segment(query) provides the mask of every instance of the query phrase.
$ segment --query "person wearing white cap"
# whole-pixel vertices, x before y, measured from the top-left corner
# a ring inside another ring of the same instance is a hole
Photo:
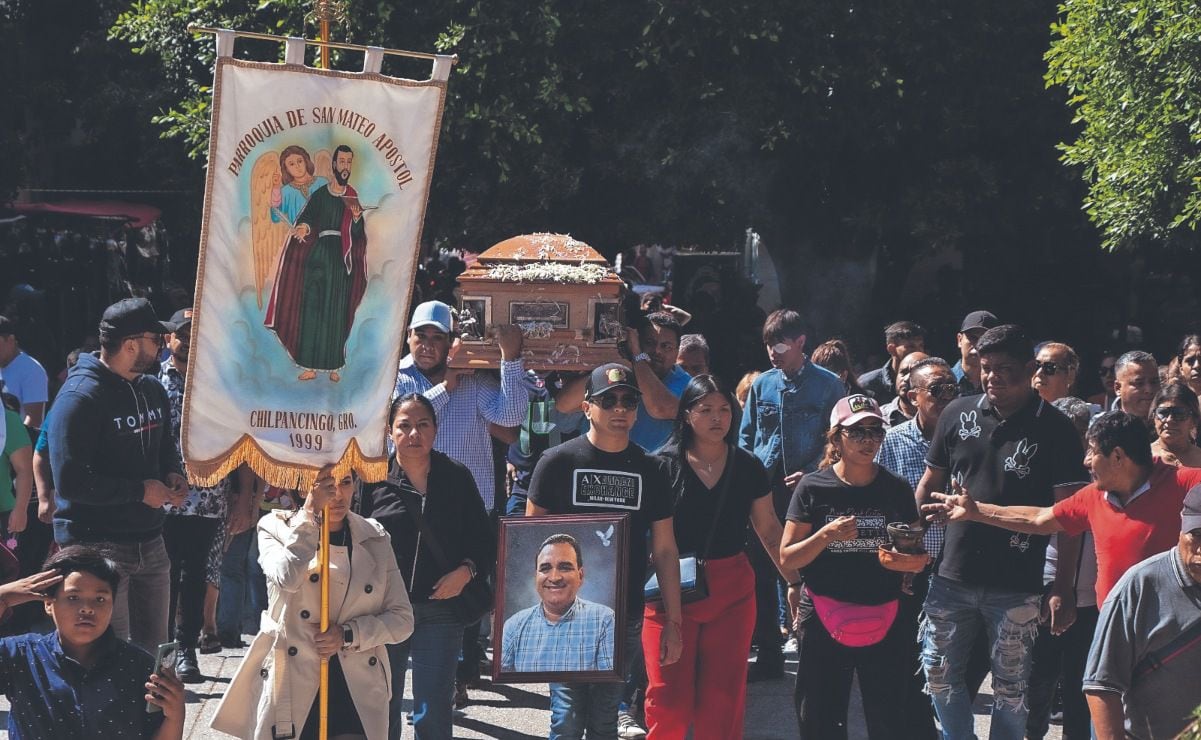
[[[1082,684],[1089,704],[1095,738],[1104,740],[1176,738],[1192,721],[1194,709],[1201,699],[1201,607],[1201,484],[1192,488],[1185,497],[1178,546],[1135,565],[1120,579],[1102,608]]]
[[[497,491],[489,423],[501,427],[519,427],[525,419],[528,402],[522,355],[523,336],[520,328],[510,325],[494,326],[494,338],[501,355],[499,380],[490,372],[448,368],[448,364],[458,347],[453,309],[440,301],[429,301],[417,305],[410,322],[407,342],[409,354],[401,361],[393,399],[411,393],[421,394],[431,402],[437,418],[437,433],[433,448],[466,466],[473,476],[486,511],[496,510]],[[466,702],[465,685],[478,678],[478,625],[469,625],[459,679],[461,685],[456,691],[456,702]]]
[[[858,394],[839,399],[831,413],[826,452],[818,471],[803,476],[790,502],[778,559],[783,568],[799,569],[804,580],[789,584],[791,593],[802,590],[796,620],[800,637],[795,702],[801,740],[846,737],[847,709],[853,675],[858,674],[868,732],[872,739],[905,737],[904,720],[909,667],[907,644],[914,636],[898,618],[902,588],[902,574],[883,568],[877,551],[889,544],[888,523],[919,524],[917,508],[908,483],[874,462],[887,430],[877,402],[866,395]]]
[[[408,342],[409,355],[401,361],[394,397],[410,393],[420,393],[430,400],[438,417],[439,431],[433,448],[461,462],[471,470],[487,509],[492,510],[495,497],[495,478],[488,431],[488,422],[504,427],[519,426],[524,419],[528,399],[522,380],[524,369],[521,353],[523,336],[519,328],[509,325],[495,326],[495,338],[501,354],[500,380],[485,372],[449,368],[448,363],[458,346],[451,306],[438,301],[430,301],[418,305],[410,322]]]

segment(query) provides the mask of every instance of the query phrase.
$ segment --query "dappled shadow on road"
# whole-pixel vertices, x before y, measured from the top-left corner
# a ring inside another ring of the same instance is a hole
[[[502,727],[482,721],[458,716],[455,720],[455,726],[464,728],[497,740],[544,740],[545,735],[533,735]],[[456,740],[461,740],[461,736],[455,734]]]
[[[510,685],[502,685],[489,683],[482,687],[470,690],[471,697],[470,706],[477,706],[499,708],[517,708],[549,710],[549,697]],[[480,693],[499,695],[499,699],[485,698],[479,698]],[[527,737],[519,733],[511,737]]]

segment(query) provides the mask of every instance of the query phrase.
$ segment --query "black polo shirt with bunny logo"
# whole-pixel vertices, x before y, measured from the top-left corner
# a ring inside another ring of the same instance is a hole
[[[1086,484],[1091,479],[1083,464],[1083,450],[1078,432],[1066,416],[1031,391],[1029,402],[1007,419],[1000,419],[986,394],[958,399],[950,403],[941,415],[927,457],[928,466],[948,472],[948,490],[952,480],[959,482],[976,501],[1004,506],[1053,506],[1055,487]],[[935,570],[938,575],[968,585],[1030,593],[1041,592],[1047,536],[1022,534],[977,522],[952,522],[947,526],[945,544]]]

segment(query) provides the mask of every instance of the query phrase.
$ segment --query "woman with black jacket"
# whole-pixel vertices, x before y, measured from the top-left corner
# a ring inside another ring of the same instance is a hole
[[[389,646],[393,691],[390,707],[390,739],[399,740],[404,723],[402,707],[406,669],[410,656],[413,662],[413,723],[418,740],[449,740],[452,736],[452,700],[457,662],[464,626],[452,602],[475,576],[485,577],[495,564],[495,536],[473,477],[467,467],[432,449],[438,426],[432,404],[420,394],[407,394],[396,399],[390,409],[389,422],[395,454],[384,482],[363,485],[359,503],[361,513],[379,521],[391,535],[393,548],[413,606],[415,624],[412,637],[404,643]],[[419,519],[424,521],[428,535],[423,533]],[[438,541],[431,548],[429,534]]]

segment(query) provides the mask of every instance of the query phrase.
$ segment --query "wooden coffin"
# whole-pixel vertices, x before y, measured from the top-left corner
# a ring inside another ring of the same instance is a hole
[[[603,256],[587,244],[566,235],[537,233],[512,237],[486,250],[459,278],[461,296],[457,323],[462,346],[449,365],[459,368],[499,368],[500,350],[489,336],[488,327],[510,323],[523,329],[525,367],[537,370],[584,370],[618,359],[617,342],[624,337],[621,303],[624,285]]]

